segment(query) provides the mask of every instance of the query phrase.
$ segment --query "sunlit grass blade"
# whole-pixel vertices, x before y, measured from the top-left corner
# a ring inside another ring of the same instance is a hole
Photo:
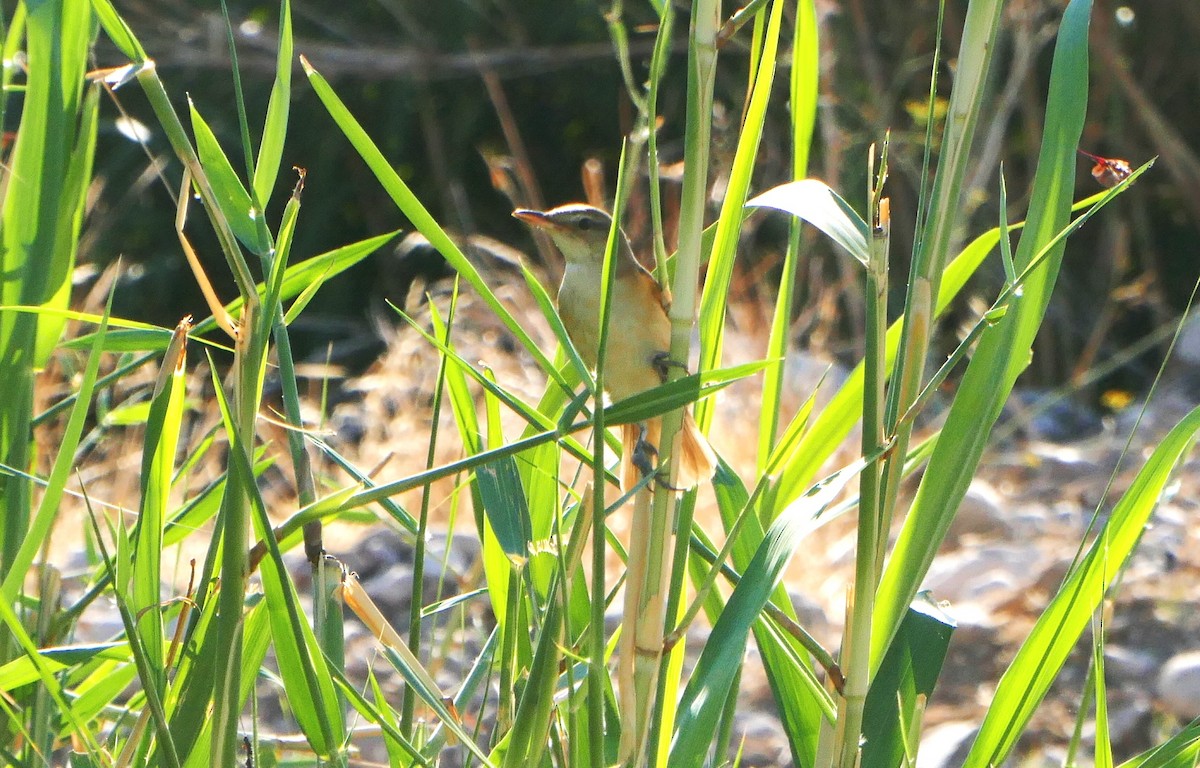
[[[1051,75],[1044,134],[1027,221],[1013,261],[1022,270],[1052,242],[1057,243],[1034,273],[1025,279],[1020,296],[1001,320],[984,331],[967,368],[903,528],[881,579],[875,614],[876,631],[872,637],[872,669],[878,665],[903,614],[921,582],[976,469],[994,423],[1019,373],[1027,366],[1032,344],[1058,275],[1064,244],[1058,237],[1067,224],[1075,169],[1076,148],[1086,113],[1088,65],[1087,37],[1091,0],[1072,0],[1061,22]]]
[[[1006,278],[1009,284],[1016,283],[1017,273],[1013,259],[1009,237],[1007,198],[1007,190],[1002,164],[1000,168],[999,193],[999,212],[1000,216],[999,231],[1001,232],[1000,245],[1001,256]]]
[[[264,325],[277,335],[287,336],[287,327],[276,324],[283,316],[282,307],[284,284],[286,279],[291,247],[300,210],[300,201],[305,175],[301,173],[292,194],[285,206],[280,222],[273,251],[264,258],[266,277],[264,281],[265,292],[262,296],[264,311]],[[289,363],[281,375],[294,378],[294,371]],[[290,343],[283,339],[276,339],[279,346],[287,345],[287,355],[290,362]]]
[[[30,5],[24,27],[26,71],[20,120],[11,152],[5,164],[3,205],[0,216],[0,305],[65,306],[74,262],[74,236],[78,232],[81,196],[90,178],[70,178],[90,165],[90,138],[78,134],[80,126],[95,132],[95,101],[81,126],[79,123],[91,17],[86,0],[68,0]],[[44,330],[38,315],[4,312],[0,314],[0,390],[6,394],[0,401],[0,463],[24,471],[32,467],[30,424],[32,414],[34,370],[45,363],[62,323],[51,318]],[[11,563],[27,536],[32,497],[31,483],[22,478],[12,477],[3,484],[0,535],[0,575],[11,576]],[[8,655],[8,645],[0,646],[0,653]]]
[[[1200,719],[1195,719],[1179,732],[1164,742],[1121,764],[1119,768],[1194,768],[1200,758]]]
[[[457,713],[450,708],[450,699],[444,695],[431,675],[411,652],[401,637],[389,623],[352,574],[346,574],[341,592],[346,603],[364,622],[381,645],[389,661],[425,704],[470,752],[488,766],[493,765],[465,729]]]
[[[280,0],[279,47],[277,55],[276,74],[272,87],[261,137],[252,187],[256,199],[264,212],[277,178],[287,131],[291,96],[291,79],[293,63],[293,45],[290,0]]]
[[[1110,733],[1104,659],[1105,648],[1103,608],[1100,614],[1093,622],[1092,663],[1094,686],[1095,718],[1094,754],[1093,765],[1097,768],[1113,768],[1114,763]]]
[[[91,184],[96,142],[100,87],[92,83],[87,88],[80,110],[78,130],[75,135],[63,188],[63,198],[59,200],[60,212],[55,240],[56,249],[49,264],[40,267],[50,271],[52,293],[48,293],[42,307],[67,309],[71,293],[71,275],[75,265],[75,257],[84,216],[89,188]],[[39,368],[46,366],[61,337],[65,321],[44,316],[39,319],[34,365]]]
[[[670,765],[700,765],[708,748],[727,695],[741,663],[748,634],[795,551],[812,527],[815,519],[841,492],[864,464],[860,461],[840,473],[835,480],[817,486],[800,502],[773,523],[716,622],[684,691],[676,731],[672,740]]]
[[[891,647],[871,685],[863,715],[862,768],[893,768],[900,764],[908,744],[903,729],[904,723],[912,723],[914,713],[920,713],[920,701],[930,697],[941,672],[955,623],[931,600],[918,597],[906,615]]]
[[[765,192],[748,201],[745,207],[767,207],[787,212],[804,220],[821,230],[852,256],[865,265],[868,261],[867,224],[842,197],[822,181],[815,179],[804,179],[779,186]]]
[[[1175,468],[1191,448],[1200,429],[1200,407],[1185,416],[1157,446],[1116,506],[1085,557],[1072,572],[1038,620],[999,683],[992,702],[964,767],[978,768],[1002,763],[1010,753],[1026,724],[1101,603],[1107,589],[1120,572],[1125,561],[1135,547]]]
[[[261,226],[263,214],[257,207],[237,175],[214,134],[193,103],[189,99],[189,106],[193,131],[196,138],[196,149],[225,218],[240,241],[256,254],[263,255],[269,251],[271,245],[264,236],[266,230]]]
[[[738,136],[738,141],[718,221],[701,299],[698,324],[700,329],[701,347],[699,371],[718,367],[722,354],[727,301],[743,214],[761,138],[776,69],[783,2],[777,0],[772,3],[747,109]],[[705,429],[712,417],[709,405],[697,406],[695,420]]]
[[[146,423],[141,470],[142,494],[135,539],[135,552],[131,567],[126,563],[120,563],[116,572],[126,574],[128,579],[119,579],[119,592],[128,595],[128,603],[134,616],[141,647],[145,649],[151,678],[142,680],[143,687],[153,687],[161,699],[165,694],[166,678],[163,651],[164,636],[161,612],[161,565],[163,530],[167,516],[172,476],[184,411],[186,391],[186,341],[191,322],[184,320],[178,326],[162,363]]]
[[[793,33],[788,106],[791,122],[792,181],[806,178],[818,97],[819,61],[818,34],[815,4],[809,0],[803,0],[797,4]],[[789,331],[793,313],[800,257],[800,223],[794,223],[789,229],[789,236],[767,346],[766,358],[781,360],[787,356],[790,344]],[[758,459],[760,470],[774,446],[780,413],[780,398],[783,392],[784,366],[780,365],[764,374],[760,412]]]
[[[217,402],[221,404],[227,432],[230,436],[229,471],[231,485],[235,482],[248,491],[254,514],[253,520],[256,533],[266,543],[267,554],[260,566],[272,640],[282,680],[297,721],[314,751],[321,757],[331,757],[343,742],[345,730],[336,693],[332,684],[325,659],[321,654],[315,637],[300,608],[294,586],[287,574],[265,505],[256,485],[249,462],[237,436],[239,431],[233,421],[221,390],[215,392]]]
[[[111,291],[93,341],[91,353],[79,384],[75,404],[59,441],[59,446],[43,496],[23,538],[14,543],[14,556],[7,562],[8,570],[0,587],[0,600],[9,605],[15,604],[28,572],[51,530],[58,513],[74,460],[74,456],[87,421],[101,361],[101,355],[112,302]]]
[[[792,181],[807,177],[810,146],[815,125],[818,96],[819,48],[816,8],[813,0],[801,0],[797,6],[793,38],[789,101],[792,131]],[[767,346],[765,358],[783,360],[789,352],[790,333],[800,259],[800,223],[794,221],[791,226]],[[764,373],[760,411],[758,467],[761,472],[776,443],[784,383],[785,365],[781,363]]]
[[[478,291],[482,299],[552,379],[558,381],[558,372],[528,333],[498,299],[477,270],[411,191],[391,166],[375,144],[327,82],[302,56],[301,62],[312,86],[332,118],[367,164],[401,211],[460,275]]]

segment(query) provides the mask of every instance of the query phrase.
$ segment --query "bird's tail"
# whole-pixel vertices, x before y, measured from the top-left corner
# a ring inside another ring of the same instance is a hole
[[[653,418],[644,423],[644,434],[642,424],[627,424],[622,427],[623,450],[621,464],[622,490],[626,491],[635,486],[648,468],[657,464],[658,457],[653,454],[658,452],[661,430],[661,418]],[[716,455],[688,410],[684,414],[680,435],[680,450],[678,460],[677,487],[684,490],[692,488],[710,479],[714,474],[717,464]]]
[[[679,460],[678,485],[683,488],[692,488],[713,478],[718,463],[716,455],[711,446],[693,419],[691,411],[685,411],[681,432],[681,443]]]

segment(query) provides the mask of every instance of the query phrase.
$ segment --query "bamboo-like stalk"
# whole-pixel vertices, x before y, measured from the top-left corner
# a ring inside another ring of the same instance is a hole
[[[617,685],[621,700],[622,736],[618,749],[619,758],[623,764],[641,764],[658,734],[659,719],[654,713],[661,712],[660,667],[665,626],[665,599],[667,567],[664,561],[665,533],[654,525],[652,493],[647,487],[636,492],[632,513],[630,547],[628,553],[621,642],[618,649]],[[640,96],[627,79],[627,86],[639,111],[639,123],[633,133],[645,135],[655,274],[666,296],[670,296],[670,274],[663,232],[657,139],[657,94],[669,60],[671,34],[674,24],[674,10],[668,3],[662,9],[645,97]],[[621,2],[616,0],[609,15],[610,28],[625,72],[629,58],[627,42],[619,25]],[[639,159],[641,147],[634,145],[634,159]],[[651,583],[651,575],[656,573],[660,577]]]
[[[622,765],[639,765],[643,763],[659,669],[665,618],[665,577],[668,571],[661,560],[666,546],[655,546],[652,495],[648,488],[642,488],[634,495],[633,514],[627,562],[622,631],[618,648],[618,683],[622,726],[618,757]]]
[[[594,768],[600,768],[604,763],[604,691],[608,683],[604,629],[604,616],[607,603],[605,586],[606,566],[605,557],[607,528],[605,517],[606,470],[604,465],[605,427],[604,407],[597,406],[593,415],[593,453],[592,466],[594,483],[592,502],[592,559],[591,568],[592,590],[590,608],[588,687],[589,737],[592,742],[591,759]],[[621,221],[629,188],[626,147],[623,147],[617,184],[617,195],[613,208],[613,220],[607,243],[602,272],[597,361],[595,380],[597,399],[604,390],[604,363],[608,338],[613,284]]]
[[[237,331],[232,389],[233,420],[240,437],[236,441],[249,462],[253,464],[253,438],[261,385],[262,364],[265,359],[267,326],[259,324],[260,302],[253,279],[228,222],[223,217],[215,194],[151,61],[147,59],[139,68],[137,78],[174,150],[190,173],[211,220],[244,304]],[[243,641],[243,604],[249,573],[248,546],[250,490],[243,484],[252,481],[239,473],[231,473],[222,505],[222,557],[217,638],[212,648],[221,654],[220,671],[214,682],[213,764],[228,765],[235,763],[237,751],[237,722],[240,711],[240,671]]]
[[[717,37],[721,24],[720,3],[716,0],[697,0],[693,3],[689,29],[684,166],[676,256],[672,283],[671,326],[671,359],[687,361],[698,298],[699,271],[702,259],[701,242],[708,189],[709,150],[711,143],[711,122],[718,50]],[[657,686],[659,671],[656,664],[654,689],[663,693],[655,696],[650,712],[654,743],[648,745],[647,765],[665,765],[673,726],[674,700],[669,705],[663,699],[674,694],[674,679]],[[648,544],[648,568],[667,569],[666,548],[674,515],[672,508],[674,492],[661,485],[655,493]],[[685,499],[677,525],[666,610],[678,613],[686,565],[691,503]],[[677,455],[675,439],[682,424],[682,410],[662,416],[661,446],[672,446],[662,454],[669,458]],[[666,666],[674,677],[679,674],[683,647],[680,643]],[[648,583],[664,584],[648,576]],[[672,369],[672,378],[681,373]]]
[[[960,48],[961,52],[943,134],[938,170],[924,222],[915,242],[904,316],[904,335],[891,380],[885,419],[889,429],[895,431],[895,446],[891,459],[885,461],[881,486],[883,510],[892,510],[896,506],[900,480],[911,437],[912,424],[897,424],[899,417],[916,399],[920,390],[931,336],[934,302],[948,257],[953,233],[960,218],[955,214],[976,125],[982,104],[1003,2],[999,0],[974,0],[968,7]],[[880,653],[872,662],[873,667],[883,659]],[[895,627],[885,629],[891,634]]]
[[[876,590],[882,567],[882,543],[887,542],[883,522],[886,518],[880,486],[882,475],[879,462],[868,462],[861,472],[856,566],[840,660],[846,678],[837,724],[837,767],[854,768],[858,765],[863,711],[871,680],[870,656],[872,624]],[[863,408],[861,447],[863,457],[875,454],[885,442],[884,423],[885,384],[886,380],[887,281],[890,235],[890,205],[881,195],[887,172],[887,148],[885,142],[878,176],[870,173],[872,186],[868,189],[870,233],[868,262],[866,272],[866,306]],[[874,150],[872,146],[871,166],[874,171]]]

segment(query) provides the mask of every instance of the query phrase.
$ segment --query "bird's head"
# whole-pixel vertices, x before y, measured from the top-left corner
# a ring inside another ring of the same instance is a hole
[[[602,262],[605,252],[612,220],[609,214],[598,208],[584,204],[566,204],[544,212],[530,209],[517,209],[512,215],[531,226],[545,231],[553,240],[568,263],[586,264]]]

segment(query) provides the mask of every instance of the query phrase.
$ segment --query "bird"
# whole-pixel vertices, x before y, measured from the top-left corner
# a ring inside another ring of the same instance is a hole
[[[680,365],[670,359],[669,299],[651,273],[638,261],[624,232],[619,232],[604,367],[604,386],[611,400],[615,403],[665,383],[669,366]],[[565,329],[585,364],[594,371],[598,361],[600,304],[603,267],[612,219],[607,212],[587,204],[570,203],[544,211],[518,208],[512,215],[532,227],[547,232],[567,262],[558,293],[558,309]],[[691,489],[713,476],[717,463],[716,456],[688,410],[684,412],[676,481],[678,489]],[[623,451],[620,476],[623,490],[630,490],[649,469],[646,454],[658,454],[662,417],[655,417],[641,424],[622,424]]]

